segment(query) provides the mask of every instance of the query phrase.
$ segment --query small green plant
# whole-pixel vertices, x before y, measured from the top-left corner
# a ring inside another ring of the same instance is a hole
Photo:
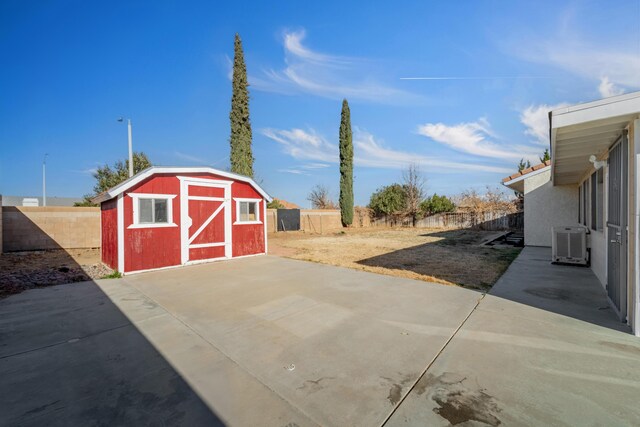
[[[102,277],[102,279],[115,279],[124,277],[122,275],[119,271],[113,271],[113,272],[109,274]]]

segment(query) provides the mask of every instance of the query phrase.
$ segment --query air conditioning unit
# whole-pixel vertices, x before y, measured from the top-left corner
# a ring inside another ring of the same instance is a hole
[[[586,239],[587,231],[586,227],[572,226],[561,226],[552,228],[552,262],[559,263],[581,265],[588,265],[587,237]]]

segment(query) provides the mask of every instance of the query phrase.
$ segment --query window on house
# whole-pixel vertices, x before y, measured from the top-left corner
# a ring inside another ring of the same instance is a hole
[[[583,214],[582,219],[582,225],[587,226],[588,222],[588,198],[589,194],[588,189],[588,180],[583,182],[582,189],[582,210]]]
[[[578,224],[581,224],[583,215],[582,212],[582,205],[583,207],[582,196],[583,192],[582,191],[582,185],[579,185],[578,188]]]
[[[598,230],[598,213],[597,180],[597,172],[594,172],[590,178],[590,228],[593,230]]]
[[[260,222],[259,207],[259,200],[237,200],[237,223],[255,223]]]
[[[593,188],[591,192],[592,193],[593,201],[594,218],[592,221],[592,229],[602,231],[604,228],[604,172],[602,169],[598,169],[591,178],[591,184]]]
[[[163,199],[139,198],[138,201],[138,224],[147,224],[168,223],[168,199]]]

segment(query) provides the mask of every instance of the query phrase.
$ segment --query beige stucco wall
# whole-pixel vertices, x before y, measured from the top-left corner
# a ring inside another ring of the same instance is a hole
[[[590,260],[591,264],[591,268],[603,286],[606,286],[607,280],[607,242],[606,237],[607,235],[606,228],[601,231],[590,231],[589,240],[589,246],[591,249]]]
[[[2,210],[2,232],[3,250],[6,252],[51,249],[61,249],[100,247],[100,208],[58,207],[10,207],[4,206]]]
[[[551,231],[553,226],[575,225],[578,217],[578,191],[576,185],[553,186],[550,180],[550,171],[546,171],[525,179],[524,184],[524,215],[525,245],[551,247],[552,236]]]

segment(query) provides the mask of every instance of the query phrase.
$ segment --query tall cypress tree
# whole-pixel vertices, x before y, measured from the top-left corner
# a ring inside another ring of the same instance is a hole
[[[241,40],[239,34],[235,34],[233,74],[232,87],[232,98],[230,116],[231,133],[230,140],[231,151],[230,155],[231,171],[243,175],[253,177],[252,134],[249,110],[249,101],[248,82]]]
[[[353,220],[353,206],[354,202],[353,189],[353,154],[352,133],[350,117],[350,111],[347,100],[345,98],[342,105],[341,120],[339,135],[340,167],[340,192],[339,201],[341,213],[341,219],[343,226],[348,226],[352,224]]]

